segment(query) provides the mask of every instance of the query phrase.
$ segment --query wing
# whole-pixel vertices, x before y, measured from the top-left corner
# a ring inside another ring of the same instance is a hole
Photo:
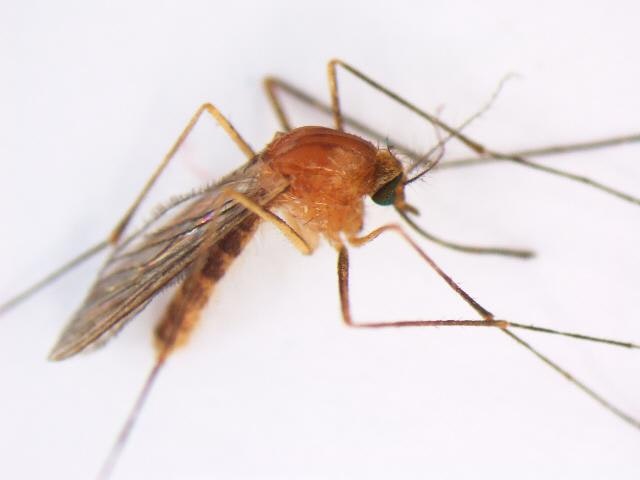
[[[260,205],[265,205],[288,187],[284,179],[265,174],[265,166],[258,157],[225,177],[220,182],[199,192],[182,197],[157,213],[153,219],[118,245],[108,259],[82,305],[65,328],[50,354],[50,359],[59,360],[69,357],[91,346],[100,346],[146,306],[157,293],[180,278],[200,255],[251,214],[248,210],[231,200],[225,199],[222,193],[228,187],[243,193]]]

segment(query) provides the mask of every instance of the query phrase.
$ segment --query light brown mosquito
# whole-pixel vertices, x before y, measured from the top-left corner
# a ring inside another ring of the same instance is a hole
[[[157,376],[170,354],[187,340],[215,286],[254,234],[261,220],[273,223],[302,254],[312,254],[321,236],[334,247],[338,255],[338,280],[342,318],[347,327],[370,329],[439,326],[493,327],[502,331],[622,420],[640,429],[640,422],[622,411],[515,334],[512,329],[525,329],[634,349],[640,348],[637,344],[518,323],[497,317],[460,287],[398,224],[387,224],[363,234],[364,198],[370,196],[377,204],[392,206],[415,233],[450,248],[471,253],[502,255],[529,258],[531,250],[464,245],[444,240],[424,230],[413,220],[419,211],[405,201],[404,187],[435,168],[458,166],[480,161],[507,161],[576,181],[637,205],[639,199],[589,178],[533,162],[528,157],[616,145],[640,140],[640,134],[592,142],[508,153],[491,150],[461,132],[479,113],[460,126],[452,127],[395,94],[345,62],[333,59],[327,66],[331,102],[328,106],[278,78],[265,79],[266,92],[282,128],[262,151],[256,153],[217,108],[207,102],[197,110],[127,212],[106,239],[0,307],[0,312],[7,310],[92,255],[111,245],[113,250],[84,301],[55,344],[49,358],[57,362],[104,343],[129,322],[164,288],[179,281],[179,287],[154,333],[158,358],[99,476],[108,478]],[[362,247],[387,232],[399,235],[480,318],[393,321],[385,322],[354,322],[349,306],[349,247]],[[211,114],[245,155],[248,162],[213,185],[177,199],[136,232],[124,235],[140,204],[203,114]],[[429,122],[444,137],[432,151],[423,156],[402,145],[379,148],[365,138],[345,131],[345,125],[377,141],[384,138],[380,133],[341,113],[336,69],[341,68]],[[334,128],[314,126],[291,128],[278,94],[282,91],[332,115]],[[443,144],[455,138],[476,154],[474,158],[440,165]],[[396,149],[412,161],[403,163],[397,158]]]

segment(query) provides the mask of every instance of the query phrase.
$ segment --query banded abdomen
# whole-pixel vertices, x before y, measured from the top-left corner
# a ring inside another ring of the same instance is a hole
[[[215,285],[224,275],[234,260],[238,257],[254,234],[259,223],[259,217],[252,214],[223,237],[210,248],[205,258],[201,261],[191,270],[174,295],[161,321],[156,328],[155,333],[156,346],[160,357],[166,357],[173,349],[186,343],[191,332],[200,318],[201,313],[212,293]]]

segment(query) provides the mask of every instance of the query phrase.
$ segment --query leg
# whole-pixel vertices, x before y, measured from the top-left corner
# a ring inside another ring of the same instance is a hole
[[[633,134],[585,142],[581,142],[564,145],[556,145],[513,152],[506,154],[510,156],[529,157],[544,156],[605,148],[623,144],[640,142],[640,134]],[[333,111],[330,106],[278,77],[267,77],[264,82],[268,97],[279,119],[281,118],[279,112],[284,112],[281,101],[277,94],[278,89],[286,93],[299,101],[331,116]],[[364,134],[381,143],[387,141],[400,151],[415,161],[423,159],[424,155],[413,150],[385,134],[372,129],[362,122],[341,112],[342,122],[357,131]],[[499,160],[489,156],[479,157],[474,157],[449,160],[438,165],[437,169],[445,169],[486,163]],[[285,131],[289,129],[289,122],[280,120],[281,125],[286,125]]]
[[[631,203],[640,205],[640,199],[620,191],[589,178],[559,169],[542,165],[532,162],[517,154],[503,153],[489,149],[428,113],[414,105],[375,81],[350,65],[338,59],[330,60],[328,67],[329,75],[329,83],[332,101],[332,110],[337,129],[341,129],[342,123],[337,88],[337,65],[372,87],[432,124],[437,126],[460,141],[475,153],[483,157],[489,157],[499,160],[504,160],[572,180],[597,189]]]
[[[88,249],[84,252],[70,261],[60,267],[26,289],[0,305],[0,315],[14,307],[44,287],[74,268],[106,248],[109,244],[108,240],[104,240]]]
[[[426,326],[473,326],[494,327],[507,328],[508,322],[497,320],[493,320],[492,314],[481,307],[478,311],[482,311],[481,315],[486,319],[482,320],[425,320],[359,323],[354,323],[350,311],[348,284],[349,267],[348,252],[347,247],[343,246],[339,249],[338,266],[339,287],[342,317],[345,324],[350,327],[357,328],[423,327]],[[464,299],[475,308],[480,306],[445,274],[445,279],[458,294],[462,293]],[[438,269],[438,273],[445,273]]]
[[[362,246],[374,240],[382,233],[388,231],[393,231],[399,234],[446,283],[468,304],[485,320],[479,326],[498,326],[504,329],[510,325],[505,321],[496,321],[493,314],[483,307],[469,295],[450,277],[397,225],[390,224],[380,227],[374,230],[370,233],[362,237],[355,237],[349,238],[349,243],[354,246]],[[343,314],[346,323],[352,325],[351,318],[348,306],[348,253],[346,247],[340,248],[338,265],[341,299],[343,303]],[[429,326],[437,324],[431,321],[423,322],[419,321],[418,324],[409,326]],[[437,325],[442,325],[442,322],[457,324],[457,321],[438,321]],[[477,324],[481,321],[462,321],[473,324]],[[400,326],[393,323],[385,323],[381,325]],[[408,322],[400,322],[404,324]],[[370,326],[373,324],[366,324]]]
[[[189,135],[203,113],[207,112],[214,118],[242,151],[249,160],[256,154],[226,118],[220,112],[216,107],[209,103],[205,103],[198,108],[172,146],[162,160],[146,183],[136,199],[112,232],[109,238],[110,243],[115,244],[119,239],[142,201],[185,140]]]
[[[335,129],[341,131],[343,130],[343,121],[341,113],[338,90],[336,66],[341,61],[334,59],[327,64],[328,83],[330,94],[331,106]]]
[[[279,78],[275,77],[268,77],[264,79],[264,84],[267,96],[279,120],[281,126],[285,131],[290,129],[290,124],[284,113],[283,103],[277,93],[279,90],[289,95],[303,103],[330,116],[332,115],[332,109],[328,105]],[[381,143],[385,143],[388,139],[388,136],[369,127],[365,124],[352,117],[345,115],[341,115],[344,123],[359,132]],[[396,141],[393,140],[389,142],[394,145],[394,148],[402,152],[414,160],[423,158],[423,155]]]
[[[393,205],[398,214],[412,229],[425,238],[444,247],[461,252],[467,253],[509,256],[517,258],[526,259],[533,257],[535,254],[532,250],[497,247],[484,247],[462,244],[446,240],[430,233],[418,225],[410,218],[409,212],[417,216],[419,213],[416,209],[410,210],[401,208],[401,206]],[[438,143],[427,152],[420,161],[416,161],[406,169],[406,174],[411,172],[413,168],[423,164],[423,168],[421,173],[405,183],[405,185],[423,176],[431,170],[439,165],[445,151],[444,147],[447,141],[451,139],[451,135],[443,139],[440,134],[440,130],[437,125],[433,125]],[[508,77],[503,79],[498,88],[494,93],[489,101],[484,107],[469,118],[457,129],[460,130],[464,128],[477,118],[487,111],[496,99]],[[435,158],[431,159],[433,155]]]
[[[256,203],[246,196],[236,191],[230,189],[226,191],[224,196],[233,200],[242,205],[253,213],[254,213],[264,220],[275,225],[296,248],[303,254],[307,255],[312,253],[312,247],[288,224],[283,220],[268,210]]]
[[[282,103],[276,93],[276,88],[280,87],[285,88],[283,82],[271,76],[264,78],[263,82],[263,86],[268,99],[278,119],[281,129],[286,132],[291,130],[291,125],[283,108]]]
[[[402,236],[412,247],[449,285],[460,296],[482,316],[484,320],[427,320],[354,323],[351,316],[349,302],[348,276],[349,272],[348,251],[344,245],[339,249],[338,268],[339,288],[342,314],[345,324],[350,327],[359,328],[389,328],[412,327],[447,326],[497,327],[506,334],[554,370],[564,376],[567,380],[619,418],[636,428],[640,429],[640,421],[624,412],[594,391],[557,364],[512,332],[509,327],[530,329],[531,330],[562,335],[632,348],[640,348],[640,346],[562,332],[531,326],[526,326],[503,320],[495,320],[492,314],[478,303],[455,283],[435,262],[396,225],[388,225],[379,228],[362,237],[349,239],[354,246],[361,246],[373,240],[386,231],[394,231]]]
[[[425,238],[444,247],[464,253],[480,254],[497,255],[513,257],[523,259],[528,259],[535,256],[535,252],[531,250],[525,249],[497,247],[485,247],[456,243],[439,237],[427,231],[412,220],[406,212],[398,208],[395,208],[399,215],[412,229]]]
[[[400,226],[391,224],[380,227],[361,237],[353,237],[348,240],[353,246],[360,247],[374,240],[381,234],[388,231],[397,232],[447,284],[487,321],[494,320],[494,315],[484,308],[469,295],[450,277],[404,232]],[[544,333],[557,335],[632,349],[640,349],[640,345],[629,342],[590,336],[576,333],[560,331],[538,326],[521,324],[504,320],[495,321],[489,324],[475,320],[476,321],[462,321],[480,326],[495,326],[503,328],[517,328]],[[353,325],[348,307],[348,252],[344,247],[340,250],[338,268],[341,298],[344,296],[343,314],[346,309],[345,323],[354,326],[364,326],[361,324]],[[431,326],[464,325],[458,321],[437,321],[402,322],[378,324],[367,324],[367,326],[383,327],[388,326]]]
[[[631,143],[640,142],[640,134],[632,134],[595,140],[593,141],[559,145],[554,145],[545,147],[522,150],[508,154],[520,157],[529,157],[555,155],[606,148]],[[471,157],[467,158],[460,158],[446,161],[438,166],[439,169],[455,168],[472,165],[484,164],[498,160],[492,157]]]
[[[255,155],[251,148],[232,125],[220,112],[216,107],[209,103],[205,103],[199,107],[146,183],[140,193],[113,230],[107,239],[95,245],[14,297],[0,305],[0,315],[29,297],[64,274],[110,245],[117,243],[143,200],[175,154],[186,139],[203,113],[206,112],[214,118],[249,159]]]

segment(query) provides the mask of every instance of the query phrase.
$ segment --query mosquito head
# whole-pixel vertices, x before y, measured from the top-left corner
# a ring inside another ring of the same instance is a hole
[[[398,186],[402,186],[401,182],[403,177],[402,173],[396,176],[386,183],[381,186],[371,197],[374,202],[379,205],[384,206],[394,205],[396,201]]]
[[[377,204],[383,206],[396,205],[404,203],[404,172],[401,164],[395,156],[387,149],[379,149],[376,158],[376,170],[375,187],[371,196],[372,200]]]

